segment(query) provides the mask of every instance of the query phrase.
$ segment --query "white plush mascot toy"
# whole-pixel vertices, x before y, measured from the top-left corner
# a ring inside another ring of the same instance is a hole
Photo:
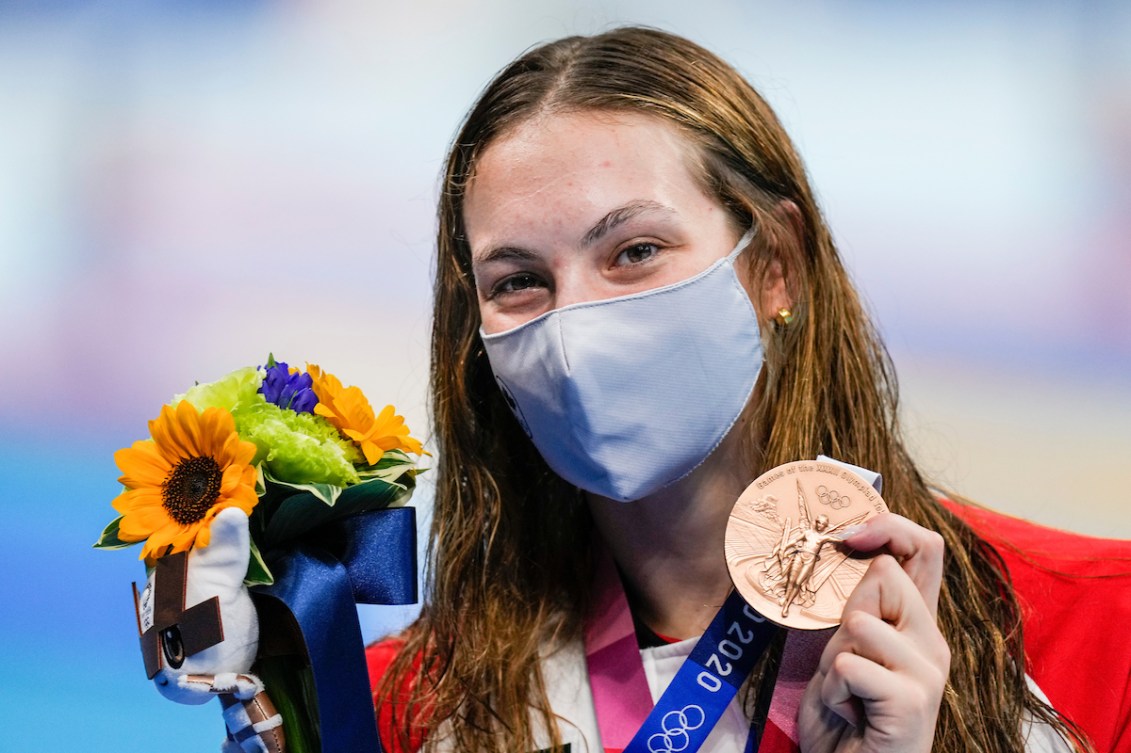
[[[215,516],[210,528],[209,545],[158,559],[142,593],[135,593],[143,653],[147,674],[162,695],[178,703],[200,704],[219,696],[228,733],[222,753],[283,753],[285,746],[281,718],[268,697],[259,678],[249,672],[257,653],[259,629],[257,613],[243,581],[249,564],[250,547],[247,515],[237,508],[227,508]]]

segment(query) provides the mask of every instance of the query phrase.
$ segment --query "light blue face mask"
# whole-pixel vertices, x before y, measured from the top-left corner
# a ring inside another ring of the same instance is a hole
[[[632,295],[571,305],[552,311],[508,331],[492,334],[480,332],[493,372],[514,413],[549,466],[564,479],[586,491],[620,501],[639,500],[685,476],[705,460],[726,435],[750,399],[764,356],[755,310],[733,267],[755,233],[751,228],[729,254],[695,276],[678,283]]]

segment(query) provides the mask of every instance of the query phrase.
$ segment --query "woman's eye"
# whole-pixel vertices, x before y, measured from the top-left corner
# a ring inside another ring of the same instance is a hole
[[[615,262],[619,266],[638,264],[648,261],[655,257],[659,251],[659,247],[653,243],[642,242],[631,245],[620,252],[617,256]]]
[[[491,290],[491,297],[502,294],[516,293],[520,291],[544,286],[542,282],[536,275],[528,273],[519,273],[505,278],[494,285]]]

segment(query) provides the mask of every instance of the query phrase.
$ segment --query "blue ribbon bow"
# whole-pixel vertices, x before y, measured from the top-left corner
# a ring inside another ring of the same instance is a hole
[[[340,558],[315,545],[303,544],[287,551],[269,563],[276,580],[273,585],[254,588],[258,596],[276,599],[295,617],[312,668],[320,722],[322,753],[354,753],[358,751],[381,752],[356,603],[392,605],[417,602],[415,508],[403,507],[367,512],[341,521],[347,541]]]

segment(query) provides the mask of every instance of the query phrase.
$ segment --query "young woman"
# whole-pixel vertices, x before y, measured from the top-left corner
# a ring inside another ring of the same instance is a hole
[[[589,684],[594,662],[586,643],[611,616],[597,607],[622,593],[636,631],[630,659],[642,665],[653,695],[658,696],[732,590],[723,553],[723,532],[734,500],[760,473],[782,463],[825,455],[882,473],[890,515],[880,515],[846,540],[854,549],[879,553],[846,606],[843,622],[834,632],[777,634],[702,750],[791,750],[1066,750],[1087,745],[1027,678],[1018,603],[999,555],[928,488],[901,443],[891,367],[849,281],[792,145],[766,103],[732,67],[685,39],[650,29],[626,28],[587,38],[571,37],[530,50],[498,75],[472,109],[451,150],[441,196],[431,378],[438,467],[427,604],[414,626],[368,651],[382,736],[392,750],[528,751],[569,745],[571,751],[621,748],[604,732],[618,723]],[[680,750],[682,731],[669,729],[660,749]]]

